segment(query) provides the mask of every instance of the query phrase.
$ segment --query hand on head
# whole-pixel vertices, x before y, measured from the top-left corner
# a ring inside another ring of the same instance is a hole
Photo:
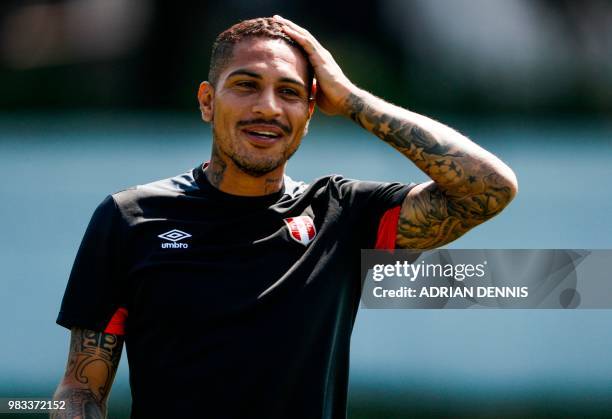
[[[284,32],[304,49],[315,72],[315,78],[317,82],[316,88],[313,84],[313,89],[316,95],[316,103],[323,112],[329,115],[347,114],[346,104],[346,100],[350,93],[357,89],[352,83],[344,74],[329,51],[325,49],[311,33],[289,20],[275,14],[274,19],[282,23]]]

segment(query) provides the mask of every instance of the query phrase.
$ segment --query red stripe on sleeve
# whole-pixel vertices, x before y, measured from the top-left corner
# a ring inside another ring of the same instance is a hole
[[[126,308],[120,307],[115,313],[109,322],[104,331],[104,333],[114,334],[119,335],[125,335],[125,324],[128,316],[128,312]]]
[[[395,249],[395,244],[400,211],[401,206],[397,206],[386,211],[381,218],[378,229],[377,238],[375,246],[376,249],[384,249],[391,250]]]

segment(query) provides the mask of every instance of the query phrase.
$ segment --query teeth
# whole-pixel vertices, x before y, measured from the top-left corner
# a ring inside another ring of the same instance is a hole
[[[272,136],[277,136],[277,134],[272,132],[264,131],[252,131],[253,133],[261,135]]]

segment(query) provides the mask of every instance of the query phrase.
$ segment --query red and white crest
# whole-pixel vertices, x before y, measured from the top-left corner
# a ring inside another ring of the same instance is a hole
[[[290,235],[294,240],[306,246],[315,238],[316,234],[316,230],[312,219],[308,216],[297,216],[299,217],[285,218],[284,221],[289,229]]]

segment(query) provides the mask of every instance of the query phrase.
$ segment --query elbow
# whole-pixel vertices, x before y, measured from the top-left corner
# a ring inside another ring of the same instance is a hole
[[[505,164],[504,167],[496,173],[496,179],[493,189],[497,191],[492,194],[497,197],[498,201],[499,211],[503,210],[515,197],[518,193],[519,188],[517,178],[513,170],[508,167]]]
[[[509,199],[508,203],[513,200],[518,193],[519,188],[518,184],[518,180],[514,172],[508,166],[507,171],[503,176],[505,184],[509,191]]]
[[[474,195],[471,201],[473,202],[472,212],[481,223],[494,217],[504,210],[512,201],[518,193],[518,181],[514,172],[508,166],[504,165],[495,170],[484,179],[485,187],[482,193]]]
[[[508,182],[508,186],[511,192],[511,196],[510,200],[514,199],[514,198],[518,193],[519,189],[518,182],[516,175],[513,170],[508,167],[508,173],[506,181]]]

